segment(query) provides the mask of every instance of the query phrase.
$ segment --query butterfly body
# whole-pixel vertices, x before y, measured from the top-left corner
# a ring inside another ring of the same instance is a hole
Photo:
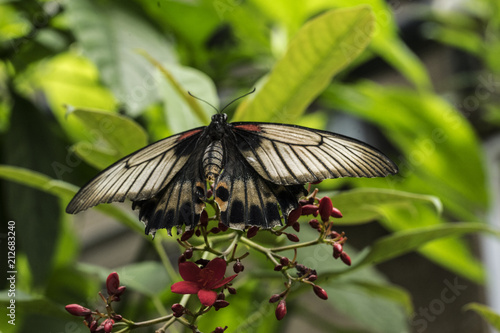
[[[76,213],[98,204],[131,199],[134,208],[139,208],[139,216],[146,226],[146,234],[153,233],[158,229],[186,226],[187,230],[196,226],[205,207],[207,184],[213,185],[213,195],[220,211],[221,222],[233,228],[240,229],[255,225],[264,228],[271,228],[281,224],[281,216],[286,220],[289,213],[298,206],[298,199],[305,194],[304,184],[330,178],[349,177],[377,177],[397,173],[397,167],[384,155],[376,149],[354,139],[332,133],[292,125],[248,122],[228,123],[226,114],[220,113],[214,115],[209,126],[196,128],[158,141],[120,160],[100,173],[77,193],[65,210],[69,213]]]

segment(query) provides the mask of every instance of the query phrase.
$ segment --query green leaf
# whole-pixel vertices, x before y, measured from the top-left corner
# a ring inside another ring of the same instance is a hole
[[[248,120],[273,121],[286,119],[288,122],[292,122],[302,114],[306,108],[327,86],[334,75],[344,68],[351,62],[363,51],[370,40],[374,22],[371,10],[366,5],[347,9],[328,11],[305,24],[297,33],[295,37],[290,43],[286,53],[275,65],[267,79],[252,99],[240,104],[235,115],[235,120]]]
[[[408,207],[417,202],[427,203],[433,205],[436,211],[439,212],[443,209],[440,201],[437,197],[406,192],[394,190],[370,188],[359,188],[341,192],[331,197],[334,205],[337,208],[342,212],[343,216],[341,219],[338,219],[334,222],[339,225],[351,225],[365,223],[378,219],[383,216],[378,208],[381,205],[399,205]]]
[[[89,0],[91,1],[70,1],[66,3],[66,14],[76,37],[86,54],[98,67],[103,80],[111,89],[116,97],[125,104],[129,113],[134,116],[139,114],[146,107],[158,98],[157,85],[161,77],[152,65],[137,52],[138,48],[144,50],[157,60],[171,62],[176,59],[167,39],[141,16],[141,10],[131,1],[121,3]]]
[[[31,188],[12,183],[2,184],[2,188],[5,202],[5,216],[17,222],[16,228],[17,232],[18,252],[26,253],[29,263],[34,285],[40,287],[44,286],[49,277],[53,264],[53,257],[60,234],[61,214],[60,204],[57,199],[43,192],[37,191]],[[26,99],[14,93],[12,101],[14,105],[11,116],[9,131],[5,136],[5,144],[2,148],[3,156],[5,163],[25,167],[47,173],[52,173],[51,162],[65,159],[65,143],[59,140],[62,133],[61,129],[54,125],[58,123],[49,121],[38,108]]]
[[[391,235],[382,238],[375,242],[366,255],[360,259],[355,261],[353,267],[360,267],[369,264],[377,264],[417,249],[421,246],[431,241],[445,237],[460,236],[464,234],[478,232],[485,232],[494,234],[500,238],[500,232],[491,228],[485,224],[479,223],[452,223],[448,224],[401,231]]]
[[[482,304],[477,303],[473,302],[474,303],[470,303],[463,307],[464,310],[471,310],[477,313],[483,317],[496,331],[500,331],[500,314],[496,313],[490,308]]]
[[[66,119],[67,110],[65,105],[77,105],[82,108],[88,108],[108,110],[116,110],[116,101],[109,90],[105,89],[99,80],[99,74],[97,68],[87,59],[80,55],[68,52],[59,54],[52,58],[46,59],[37,66],[26,82],[21,80],[20,84],[23,89],[28,91],[34,89],[43,91],[48,104],[59,122],[69,137],[74,141],[84,140],[87,139],[88,133],[85,127],[76,119]]]
[[[378,125],[393,143],[403,154],[394,159],[399,168],[398,176],[385,178],[385,186],[405,191],[431,194],[441,199],[445,209],[451,211],[461,220],[479,221],[474,212],[485,208],[488,201],[485,176],[480,147],[474,131],[463,115],[438,96],[430,93],[418,93],[407,89],[380,87],[372,83],[365,82],[351,86],[334,84],[324,95],[332,107],[346,110]]]
[[[86,273],[98,274],[100,280],[105,281],[108,275],[114,271],[118,273],[120,281],[120,285],[123,285],[130,289],[135,290],[149,296],[156,296],[161,292],[170,286],[171,283],[164,267],[159,262],[147,261],[149,262],[144,262],[127,265],[119,268],[113,269],[82,263],[78,264],[78,269]]]
[[[188,91],[195,96],[204,100],[217,108],[219,103],[219,100],[214,82],[204,73],[193,68],[176,66],[165,66],[164,71],[170,76],[170,80],[165,80],[160,84],[159,89],[162,97],[168,127],[175,133],[185,131],[196,127],[208,125],[209,121],[215,110],[208,104],[197,100],[188,94]]]
[[[78,187],[63,181],[55,180],[43,174],[26,169],[10,166],[0,165],[0,178],[12,181],[32,187],[60,197],[64,203],[68,203],[73,196],[77,193]],[[135,215],[126,212],[113,205],[105,204],[100,204],[95,209],[109,216],[113,217],[125,225],[134,230],[144,234],[144,226],[140,223]]]
[[[374,293],[372,288],[360,288],[360,285],[348,283],[338,283],[331,286],[324,286],[329,296],[328,301],[344,316],[351,319],[352,323],[357,326],[363,326],[358,331],[363,332],[398,333],[405,332],[409,332],[406,315],[401,306],[392,300],[386,297],[388,295],[382,295]]]
[[[87,130],[88,134],[88,140],[76,144],[72,147],[80,157],[88,163],[101,169],[108,166],[119,159],[145,146],[148,142],[146,133],[142,127],[134,121],[128,117],[107,111],[67,107],[69,111],[68,117],[76,117],[83,123]]]
[[[483,266],[479,259],[471,252],[469,243],[464,240],[457,238],[446,238],[433,241],[419,248],[418,251],[432,261],[444,267],[473,281],[480,283],[484,280],[485,275],[485,271]],[[424,227],[442,225],[446,222],[428,205],[417,202],[410,206],[390,205],[379,205],[378,210],[383,218],[379,220],[386,228],[392,231],[409,230]]]

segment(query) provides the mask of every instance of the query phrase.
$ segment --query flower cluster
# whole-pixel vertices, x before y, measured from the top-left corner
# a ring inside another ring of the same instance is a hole
[[[78,304],[68,304],[65,308],[71,315],[84,317],[84,322],[91,332],[104,332],[106,333],[111,332],[115,323],[123,320],[122,316],[114,312],[111,304],[120,300],[120,296],[125,292],[126,288],[125,286],[120,286],[119,276],[115,271],[107,276],[106,286],[108,297],[104,297],[99,291],[99,294],[105,305],[107,313],[102,313],[97,310],[93,311]],[[99,321],[103,319],[104,319],[100,324]]]
[[[315,295],[324,301],[328,299],[328,293],[317,284],[318,274],[315,269],[307,267],[296,260],[299,248],[324,244],[332,246],[334,259],[339,259],[347,265],[351,265],[350,257],[344,252],[344,244],[347,239],[344,234],[333,230],[334,220],[343,216],[328,197],[316,198],[317,190],[315,190],[284,218],[286,222],[282,227],[265,231],[277,237],[286,237],[292,244],[278,247],[266,247],[255,242],[253,238],[261,231],[258,226],[250,226],[244,231],[225,232],[229,228],[220,222],[218,208],[213,201],[207,203],[212,205],[216,213],[214,217],[209,217],[206,210],[202,211],[199,225],[192,229],[185,230],[177,240],[179,244],[184,250],[178,259],[178,270],[182,280],[171,285],[171,291],[176,294],[195,295],[200,303],[187,302],[188,296],[171,306],[171,314],[161,318],[139,323],[132,322],[115,313],[112,308],[112,303],[119,301],[125,290],[125,286],[120,286],[117,273],[113,273],[108,276],[106,283],[108,298],[101,295],[106,307],[106,313],[91,310],[76,304],[66,306],[67,311],[74,315],[84,317],[84,321],[91,332],[109,332],[118,326],[131,328],[144,326],[165,322],[161,332],[165,331],[172,323],[177,322],[194,331],[199,331],[196,325],[198,317],[213,309],[217,311],[230,305],[225,296],[236,294],[236,290],[231,284],[233,280],[246,270],[243,261],[251,252],[236,256],[238,244],[242,243],[250,251],[261,252],[272,263],[274,271],[281,273],[285,279],[284,290],[271,296],[268,302],[277,304],[274,316],[280,321],[286,316],[287,310],[286,300],[295,284],[310,287]],[[302,243],[297,235],[302,227],[299,219],[303,216],[311,216],[308,225],[318,232],[318,238]],[[226,269],[230,263],[235,274],[226,277]],[[289,258],[279,253],[285,251],[294,251],[294,256]],[[213,332],[221,333],[226,330],[227,326],[215,328]],[[229,246],[224,249],[219,248],[225,242],[229,242]],[[209,227],[211,221],[219,224]],[[212,260],[204,259],[211,254]],[[193,310],[193,304],[199,305]]]

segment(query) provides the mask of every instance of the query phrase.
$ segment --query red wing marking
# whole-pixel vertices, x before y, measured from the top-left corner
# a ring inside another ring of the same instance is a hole
[[[262,130],[262,129],[259,125],[253,124],[242,124],[238,125],[235,125],[234,127],[239,129],[254,132],[261,132]]]
[[[183,134],[177,138],[177,141],[181,141],[194,135],[197,134],[203,130],[201,129],[197,129],[189,131],[188,131]]]

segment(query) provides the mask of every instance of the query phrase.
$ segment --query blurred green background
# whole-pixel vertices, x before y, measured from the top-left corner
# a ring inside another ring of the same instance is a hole
[[[219,108],[256,86],[257,92],[226,110],[230,120],[267,121],[298,124],[352,136],[380,148],[400,167],[400,174],[386,179],[346,179],[324,181],[319,187],[344,214],[336,230],[347,232],[350,255],[360,269],[346,270],[323,246],[300,251],[299,260],[317,270],[330,297],[325,303],[308,291],[298,290],[288,299],[288,316],[278,323],[267,298],[282,289],[281,275],[272,273],[272,265],[256,253],[247,259],[245,272],[237,284],[238,294],[229,298],[229,307],[201,318],[199,327],[204,333],[227,324],[232,332],[489,332],[486,323],[477,312],[463,309],[473,301],[500,309],[500,295],[494,256],[498,240],[486,240],[474,231],[488,231],[487,222],[498,223],[500,133],[500,5],[497,0],[461,1],[344,1],[336,0],[288,1],[238,0],[148,1],[16,1],[0,0],[0,204],[2,268],[7,260],[7,220],[16,221],[16,326],[9,325],[4,314],[0,320],[1,332],[86,332],[80,320],[65,313],[64,304],[78,303],[93,309],[99,306],[98,294],[108,273],[117,270],[128,290],[117,310],[127,318],[138,321],[163,316],[179,298],[168,290],[176,274],[160,262],[159,255],[164,250],[175,265],[180,252],[174,239],[160,231],[154,242],[143,235],[143,228],[127,204],[103,205],[74,217],[63,212],[74,192],[102,168],[143,146],[177,132],[207,124],[213,111],[208,105],[186,102],[187,90]],[[10,299],[4,269],[0,301],[4,310]],[[309,234],[305,224],[300,235],[305,239]]]

